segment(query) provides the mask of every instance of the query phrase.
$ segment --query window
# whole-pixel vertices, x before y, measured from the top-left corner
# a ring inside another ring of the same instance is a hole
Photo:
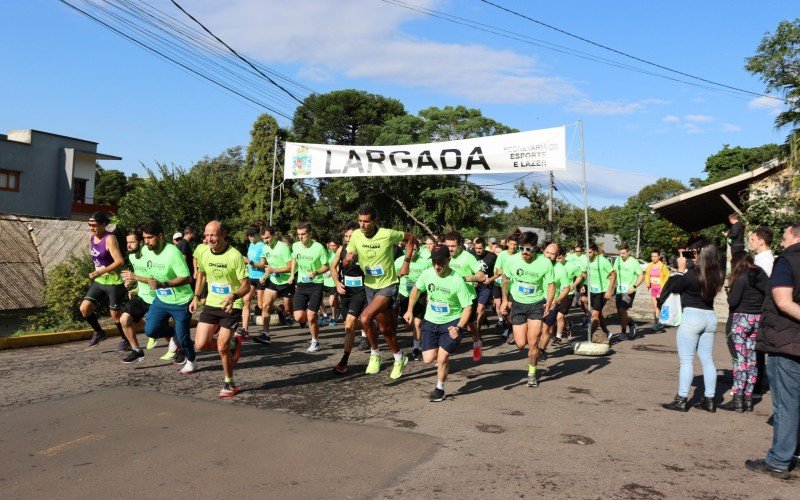
[[[73,202],[82,204],[86,203],[86,190],[87,180],[85,179],[73,178]]]
[[[19,184],[21,172],[15,171],[10,170],[0,169],[0,190],[19,192]]]

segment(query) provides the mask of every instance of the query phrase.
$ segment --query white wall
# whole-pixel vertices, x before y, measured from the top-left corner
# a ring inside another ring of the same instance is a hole
[[[76,152],[74,162],[73,178],[87,179],[86,196],[86,203],[95,203],[94,197],[95,179],[95,161],[94,157]]]

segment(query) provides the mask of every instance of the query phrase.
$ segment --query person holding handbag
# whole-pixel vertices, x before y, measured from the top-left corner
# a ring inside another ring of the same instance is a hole
[[[713,307],[714,299],[723,286],[724,276],[716,246],[712,243],[705,242],[696,250],[695,265],[684,274],[669,279],[668,285],[662,293],[664,299],[667,292],[680,294],[682,306],[682,320],[677,332],[677,346],[680,362],[678,391],[672,402],[661,404],[666,409],[685,412],[689,409],[688,401],[689,391],[694,374],[693,363],[695,355],[700,359],[703,368],[704,392],[701,407],[712,413],[716,411],[716,404],[714,400],[717,374],[713,359],[714,334],[717,328],[717,317]],[[679,260],[687,258],[682,255]]]

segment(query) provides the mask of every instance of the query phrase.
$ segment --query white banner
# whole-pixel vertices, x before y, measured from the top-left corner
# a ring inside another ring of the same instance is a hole
[[[565,126],[546,129],[437,143],[390,146],[346,146],[294,143],[286,143],[284,174],[284,179],[384,176],[467,174],[524,173],[535,171],[566,170],[566,141]]]

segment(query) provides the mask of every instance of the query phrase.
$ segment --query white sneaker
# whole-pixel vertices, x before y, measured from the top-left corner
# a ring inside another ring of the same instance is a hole
[[[184,367],[179,371],[183,375],[188,375],[192,373],[197,370],[197,365],[196,361],[191,361],[187,360],[184,365]]]
[[[176,352],[178,347],[176,342],[175,341],[174,337],[170,338],[170,339],[168,348],[169,352]]]
[[[318,342],[314,341],[310,344],[310,345],[307,350],[307,352],[312,353],[317,351],[320,349],[319,344]]]

